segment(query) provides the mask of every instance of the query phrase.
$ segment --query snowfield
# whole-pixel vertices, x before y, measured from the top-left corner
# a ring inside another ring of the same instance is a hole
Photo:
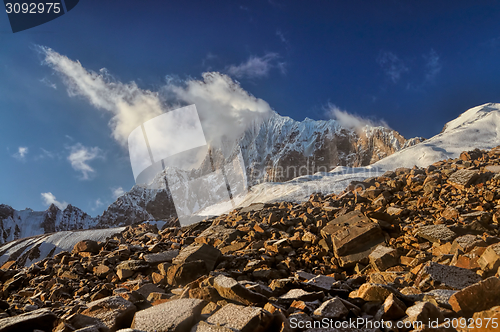
[[[12,241],[0,247],[0,252],[3,256],[0,256],[0,265],[4,264],[11,255],[17,252],[19,257],[26,253],[31,249],[38,246],[39,254],[32,259],[26,259],[25,266],[29,266],[34,262],[36,262],[48,256],[53,249],[52,256],[62,251],[66,251],[71,252],[76,243],[83,240],[93,240],[98,242],[121,232],[125,230],[126,227],[120,227],[118,228],[104,229],[77,231],[64,231],[51,234],[44,234]]]

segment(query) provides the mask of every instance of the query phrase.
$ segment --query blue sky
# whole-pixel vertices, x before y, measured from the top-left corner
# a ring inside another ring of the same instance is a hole
[[[11,32],[7,15],[0,13],[0,168],[0,202],[21,209],[27,207],[43,211],[49,202],[70,203],[95,216],[114,200],[114,193],[132,188],[134,181],[126,147],[121,137],[126,128],[109,124],[124,111],[100,102],[112,103],[112,99],[91,99],[77,80],[102,74],[104,87],[100,92],[120,95],[138,93],[141,97],[175,91],[190,100],[197,100],[196,85],[204,80],[203,72],[216,72],[221,82],[238,81],[241,88],[281,114],[300,120],[305,118],[326,119],[332,105],[355,115],[386,123],[407,138],[418,136],[430,137],[440,132],[444,124],[469,108],[487,102],[498,102],[500,81],[500,3],[492,1],[279,1],[145,1],[81,1],[71,12],[43,25],[15,34]],[[74,76],[79,67],[81,63],[82,76]],[[60,66],[66,58],[71,68]]]

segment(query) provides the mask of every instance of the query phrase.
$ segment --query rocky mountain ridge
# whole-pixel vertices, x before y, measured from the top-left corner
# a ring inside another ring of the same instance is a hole
[[[299,176],[329,171],[338,166],[354,167],[368,165],[400,150],[419,143],[424,138],[415,138],[408,140],[395,131],[387,128],[367,126],[355,129],[342,128],[336,120],[318,121],[308,119],[297,121],[274,113],[261,123],[252,124],[238,142],[228,145],[237,147],[241,153],[249,187],[264,182],[281,182],[290,180]],[[136,214],[144,218],[135,220],[158,219],[168,219],[176,216],[170,190],[166,189],[153,190],[145,186],[136,185],[130,192],[126,193],[109,206],[100,219],[99,225],[103,227],[115,226],[129,215],[128,211],[134,210]],[[225,162],[223,156],[228,154],[213,148],[202,163],[199,170],[203,175],[211,171],[214,165],[219,168]],[[167,169],[158,175],[154,182],[160,183],[165,187],[165,172],[174,172]],[[173,176],[182,180],[183,174]],[[148,207],[163,206],[162,209]]]
[[[87,229],[96,227],[98,223],[98,218],[93,218],[78,208],[69,204],[63,211],[52,203],[46,211],[35,211],[28,209],[18,211],[7,205],[2,204],[0,207],[0,243],[4,243],[21,238],[37,235],[62,231]]]

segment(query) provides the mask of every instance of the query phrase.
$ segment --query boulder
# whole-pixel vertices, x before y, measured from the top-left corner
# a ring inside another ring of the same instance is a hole
[[[221,308],[207,319],[206,322],[215,326],[220,326],[231,329],[233,331],[239,331],[244,332],[249,331],[265,331],[272,321],[272,315],[264,309],[250,306],[243,306],[230,303]]]
[[[406,313],[408,317],[403,320],[406,322],[410,321],[413,322],[421,322],[427,325],[431,321],[435,322],[436,320],[440,323],[444,322],[444,316],[442,312],[433,304],[429,302],[417,302],[416,304],[406,309]]]
[[[110,296],[88,303],[87,305],[87,309],[83,310],[81,314],[98,319],[113,332],[121,328],[129,327],[133,316],[136,311],[136,306],[132,303],[119,296]]]
[[[354,298],[359,297],[366,301],[373,302],[384,302],[388,296],[393,293],[393,289],[386,285],[378,284],[366,283],[361,285],[357,291],[354,291],[349,294],[349,297]]]
[[[358,262],[368,262],[368,257],[375,247],[384,243],[385,239],[380,227],[377,223],[373,222],[359,211],[353,211],[335,219],[327,224],[321,231],[322,237],[329,242],[333,249],[335,255],[339,260],[343,267],[351,266]]]
[[[429,279],[437,286],[438,285],[446,287],[450,289],[461,289],[476,283],[481,280],[481,277],[473,271],[463,268],[435,263],[436,262],[428,262],[420,272],[415,283],[423,282]]]
[[[494,306],[500,305],[500,279],[496,277],[491,277],[469,286],[460,290],[451,296],[449,300],[449,303],[454,311],[461,315],[471,316],[475,312],[487,310]]]
[[[84,240],[75,244],[74,248],[73,249],[73,253],[88,252],[95,254],[99,253],[100,248],[99,244],[95,241],[91,240]]]
[[[212,271],[216,265],[217,261],[221,254],[220,250],[217,249],[209,245],[201,243],[193,243],[187,247],[183,248],[179,253],[176,258],[172,260],[173,264],[179,265],[183,263],[200,260],[204,262],[206,266],[207,271]]]
[[[384,271],[389,268],[398,264],[399,260],[398,250],[380,245],[379,245],[370,253],[369,257],[370,263],[373,268],[378,271]]]
[[[150,332],[156,331],[157,332],[184,332],[190,330],[200,318],[201,311],[206,304],[205,301],[198,299],[178,299],[159,304],[144,310],[139,311],[134,315],[131,327],[135,329]]]
[[[496,243],[487,247],[483,254],[482,254],[478,260],[478,263],[483,270],[488,272],[489,271],[494,271],[496,272],[500,266],[500,243]]]
[[[54,323],[57,317],[48,308],[43,308],[26,313],[11,317],[0,319],[0,332],[12,332],[29,331],[40,330],[51,331]]]
[[[261,304],[266,303],[268,299],[264,296],[256,292],[250,290],[245,287],[232,278],[223,275],[219,275],[213,280],[213,285],[221,297],[247,305],[256,304],[260,303]]]
[[[156,264],[164,262],[170,262],[178,255],[179,251],[180,250],[173,249],[175,250],[169,250],[157,253],[148,254],[144,255],[143,259],[148,263],[151,264]]]
[[[452,241],[458,235],[443,224],[436,224],[438,225],[433,225],[421,226],[417,231],[417,235],[431,242],[441,244]]]
[[[167,271],[167,283],[173,286],[185,285],[195,280],[204,275],[208,274],[209,271],[207,269],[206,264],[203,260],[194,261],[184,262],[180,264],[170,266]]]
[[[479,176],[478,172],[473,170],[461,169],[456,171],[448,178],[448,183],[452,184],[454,186],[459,189],[464,189],[470,186]]]
[[[320,307],[313,311],[313,315],[321,317],[318,319],[325,318],[333,318],[337,319],[345,317],[349,312],[348,307],[347,309],[343,302],[339,297],[334,297],[334,298],[326,301],[322,303]]]

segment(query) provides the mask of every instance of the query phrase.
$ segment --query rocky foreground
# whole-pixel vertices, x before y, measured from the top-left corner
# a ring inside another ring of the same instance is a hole
[[[222,216],[185,227],[171,227],[160,230],[147,224],[130,226],[122,233],[99,243],[90,240],[79,242],[71,252],[62,252],[25,268],[13,258],[1,267],[0,331],[198,331],[244,332],[269,331],[491,331],[500,330],[500,224],[500,146],[490,151],[466,151],[457,159],[438,162],[426,168],[398,169],[380,177],[354,183],[340,195],[314,195],[305,203],[255,204]]]

